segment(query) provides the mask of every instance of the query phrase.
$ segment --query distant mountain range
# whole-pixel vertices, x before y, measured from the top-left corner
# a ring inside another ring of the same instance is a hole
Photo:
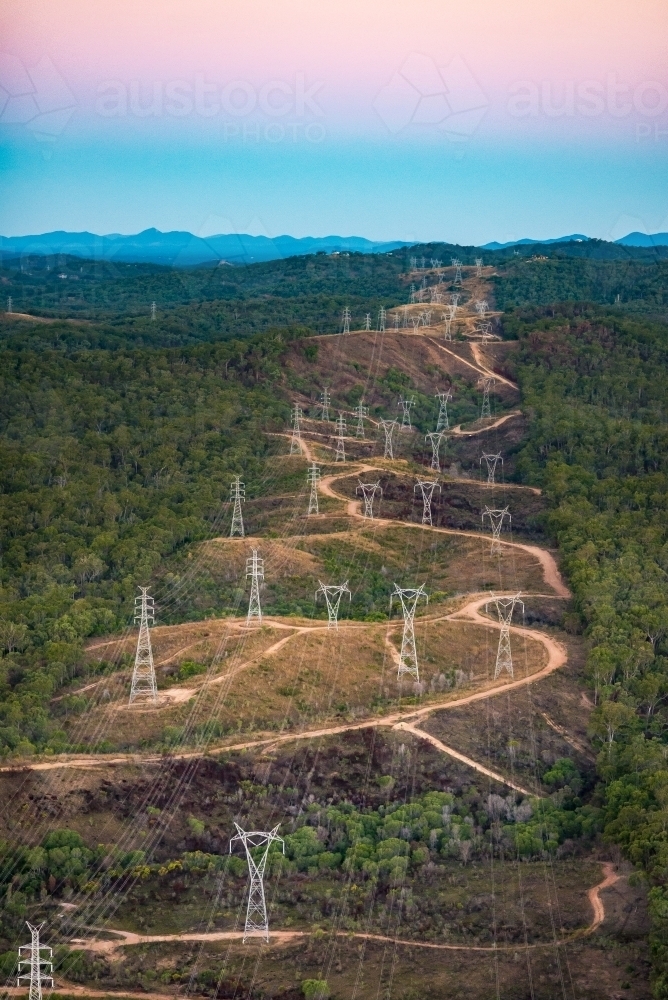
[[[479,249],[494,250],[499,250],[522,245],[548,245],[557,243],[578,242],[587,242],[590,238],[581,234],[574,234],[562,237],[542,240],[525,238],[515,241],[505,243],[491,242],[484,245]],[[649,235],[638,232],[633,232],[613,242],[617,245],[622,245],[638,247],[668,246],[668,233],[658,233]]]
[[[110,234],[101,236],[87,232],[75,233],[60,231],[38,235],[18,237],[0,237],[0,252],[4,256],[17,253],[46,255],[63,253],[84,258],[160,264],[171,266],[187,266],[218,261],[226,261],[233,264],[262,262],[298,255],[340,252],[383,253],[409,244],[400,241],[376,242],[359,237],[343,237],[337,236],[296,238],[286,235],[273,238],[240,234],[217,235],[201,238],[188,232],[175,231],[164,233],[152,228],[135,235]]]
[[[20,254],[48,255],[62,253],[89,259],[101,259],[184,267],[219,261],[234,264],[247,264],[321,252],[331,253],[344,252],[382,253],[413,244],[404,241],[374,242],[361,237],[343,237],[337,236],[296,238],[285,235],[274,238],[241,234],[223,234],[202,238],[185,231],[162,232],[153,228],[134,235],[109,234],[101,236],[87,232],[75,233],[59,231],[38,235],[15,237],[0,237],[0,255],[4,257]],[[554,239],[534,240],[527,238],[506,243],[490,242],[479,249],[500,250],[523,245],[544,245],[577,241],[586,242],[589,238],[579,233]],[[646,234],[634,232],[614,242],[620,245],[635,247],[668,246],[668,233]]]
[[[538,245],[536,244],[547,245],[556,243],[575,242],[584,242],[588,241],[589,237],[579,234],[550,239],[537,240],[537,239],[524,238],[519,240],[501,243],[495,241],[482,245],[480,249],[491,250],[499,250],[522,245]]]

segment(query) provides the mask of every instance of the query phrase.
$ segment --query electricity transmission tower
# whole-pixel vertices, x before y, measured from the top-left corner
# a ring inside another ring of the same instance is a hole
[[[386,310],[382,305],[379,310],[378,319],[378,328],[379,332],[384,332],[386,328]]]
[[[487,484],[494,484],[495,480],[495,471],[498,461],[500,460],[503,466],[503,459],[501,453],[495,454],[491,454],[483,453],[480,462],[481,464],[484,458],[486,462],[488,474]]]
[[[372,314],[368,313],[365,316],[365,324],[364,328],[367,332],[371,330],[371,315]]]
[[[393,442],[392,438],[394,429],[398,426],[396,420],[387,420],[381,419],[379,422],[385,433],[384,458],[394,459],[393,450]]]
[[[436,395],[439,401],[439,410],[436,431],[447,430],[449,429],[449,420],[447,410],[447,403],[452,397],[452,392],[448,390],[449,391],[439,392]]]
[[[308,467],[307,474],[307,482],[310,486],[310,493],[308,509],[307,515],[319,514],[318,493],[318,483],[320,479],[320,467],[314,462]]]
[[[153,598],[148,595],[146,587],[140,587],[141,596],[135,598],[135,624],[139,623],[139,634],[131,685],[131,690],[129,702],[131,705],[136,699],[146,696],[155,704],[157,700],[157,687],[150,636],[149,626],[154,624],[155,615]]]
[[[253,619],[257,619],[258,624],[262,622],[262,615],[260,603],[259,582],[264,580],[264,560],[258,556],[258,550],[252,548],[252,556],[246,560],[246,578],[251,577],[251,591],[246,623],[248,627]]]
[[[429,440],[432,447],[431,469],[435,471],[440,471],[439,451],[441,442],[444,436],[444,431],[437,431],[435,432],[428,432],[425,436],[425,440]]]
[[[154,300],[151,305],[151,320],[154,321],[156,320],[156,303]]]
[[[339,412],[336,422],[337,439],[336,448],[335,462],[345,462],[345,443],[344,438],[347,429],[345,417],[343,413]]]
[[[411,271],[416,270],[417,270],[417,257],[411,256],[410,259],[410,267]]]
[[[321,419],[324,421],[330,421],[330,405],[331,399],[329,390],[326,386],[321,394],[321,402],[319,407],[322,411]]]
[[[494,387],[495,383],[495,379],[492,377],[484,377],[479,380],[479,384],[482,388],[483,392],[483,397],[481,411],[481,419],[492,417],[491,416],[490,402],[489,397],[490,389]]]
[[[324,593],[328,615],[328,629],[338,629],[338,616],[341,600],[343,593],[348,593],[350,601],[351,599],[351,593],[348,587],[347,579],[342,585],[323,585],[319,580],[319,587],[315,594],[316,601],[320,593]]]
[[[245,831],[235,822],[237,833],[230,841],[230,854],[234,841],[241,841],[245,849],[249,872],[250,883],[243,941],[245,943],[248,937],[260,935],[269,942],[269,930],[263,881],[269,850],[273,842],[280,842],[284,855],[285,847],[283,839],[277,835],[280,823],[270,831]],[[259,848],[265,848],[260,855],[255,859],[252,852]]]
[[[411,675],[419,682],[419,673],[414,630],[414,618],[417,603],[420,597],[425,597],[428,603],[428,598],[423,585],[416,589],[402,589],[395,584],[390,603],[390,610],[392,605],[392,598],[398,596],[401,603],[404,621],[404,625],[398,671],[398,678],[407,673]]]
[[[394,314],[394,330],[398,332],[400,324],[400,318],[398,309]]]
[[[294,403],[291,411],[292,427],[292,434],[290,450],[290,454],[301,453],[301,445],[300,422],[303,416],[303,412],[298,403]]]
[[[487,312],[488,306],[488,301],[484,300],[476,300],[475,304],[475,308],[479,315],[482,321],[484,320]]]
[[[476,273],[476,277],[481,277],[482,273],[483,259],[481,258],[475,258]]]
[[[7,301],[7,306],[6,310],[7,314],[12,314],[13,312],[13,301],[11,296],[8,296]]]
[[[510,640],[510,625],[516,604],[520,604],[524,614],[524,604],[520,598],[520,592],[512,597],[505,599],[493,597],[491,603],[495,603],[501,628],[494,677],[495,681],[504,669],[513,677],[513,667]]]
[[[415,284],[411,283],[409,291],[409,303],[411,304],[415,302],[415,297],[416,293]]]
[[[367,417],[369,412],[368,407],[364,406],[361,399],[359,403],[354,409],[354,414],[357,418],[356,437],[365,438],[364,423],[364,418]]]
[[[505,517],[511,522],[511,516],[507,506],[503,509],[491,509],[486,506],[482,514],[482,518],[483,526],[485,517],[489,517],[492,530],[492,541],[491,552],[500,551],[500,535]]]
[[[412,428],[410,416],[410,410],[415,404],[414,398],[412,397],[409,399],[400,399],[397,406],[402,408],[402,414],[401,431],[410,431]]]
[[[451,263],[454,268],[455,266],[455,273],[454,284],[462,284],[462,266],[461,261],[457,258],[451,258]]]
[[[52,957],[52,948],[40,944],[39,934],[43,924],[35,927],[26,921],[27,926],[31,933],[31,944],[19,946],[19,973],[17,977],[17,988],[22,986],[22,980],[29,980],[28,1000],[42,1000],[42,984],[54,988]],[[29,972],[22,973],[20,969],[29,966]],[[42,958],[42,952],[46,952],[48,957]],[[30,958],[22,958],[25,953]]]
[[[488,321],[485,321],[478,324],[476,328],[481,335],[483,345],[487,343],[491,335],[492,324]]]
[[[364,506],[364,518],[373,519],[373,502],[377,491],[382,496],[383,491],[379,481],[369,484],[365,484],[358,480],[359,485],[356,489],[356,494],[362,491]]]
[[[233,503],[233,511],[230,537],[237,535],[244,538],[244,527],[242,513],[241,503],[245,501],[245,486],[240,480],[240,476],[236,476],[233,481],[230,488],[230,499]]]
[[[424,481],[419,479],[414,488],[415,493],[418,489],[422,492],[423,504],[422,523],[432,526],[432,519],[431,506],[434,489],[437,485],[440,493],[441,487],[437,480],[433,481]]]
[[[350,331],[351,313],[349,307],[346,306],[343,311],[342,318],[343,333],[347,335]]]

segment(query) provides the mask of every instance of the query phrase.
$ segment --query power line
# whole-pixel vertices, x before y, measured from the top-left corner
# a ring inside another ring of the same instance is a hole
[[[18,963],[19,971],[17,978],[17,988],[22,985],[22,980],[29,980],[29,989],[28,1000],[42,1000],[42,984],[54,988],[52,957],[53,953],[51,948],[40,944],[39,935],[41,928],[45,925],[34,926],[26,921],[27,926],[31,933],[31,944],[20,946],[18,950],[19,959]],[[21,967],[29,966],[30,970],[28,973],[20,973]],[[20,956],[25,953],[29,953],[29,958],[25,959]],[[48,958],[42,958],[42,951],[47,952]]]
[[[303,411],[296,401],[291,409],[292,431],[290,450],[290,455],[298,453],[301,454],[301,433],[300,422],[303,417]]]
[[[447,403],[452,397],[452,392],[449,390],[442,392],[437,392],[436,397],[439,401],[439,410],[436,431],[449,430],[449,421],[447,409]]]
[[[511,522],[511,515],[507,506],[503,509],[491,509],[486,506],[482,514],[483,525],[485,517],[489,517],[492,530],[492,539],[491,552],[500,551],[500,535],[505,517]]]
[[[276,825],[271,831],[245,831],[235,822],[237,833],[230,841],[229,849],[231,854],[233,843],[238,840],[242,842],[246,853],[250,881],[243,942],[252,936],[262,935],[267,943],[269,940],[269,930],[264,887],[264,877],[269,849],[273,843],[280,841],[284,855],[285,847],[283,839],[276,834],[280,824]],[[252,852],[258,849],[264,849],[256,862]]]
[[[244,538],[244,527],[241,504],[245,501],[245,485],[240,480],[240,476],[236,476],[233,481],[230,488],[230,499],[233,503],[233,511],[230,537],[237,535]]]
[[[419,672],[415,640],[414,625],[414,619],[417,603],[420,597],[425,597],[428,603],[428,597],[422,584],[418,589],[408,588],[401,588],[395,583],[390,602],[390,609],[393,597],[399,597],[401,603],[404,621],[400,658],[398,670],[398,678],[407,673],[414,677],[419,683]]]
[[[487,418],[491,417],[491,412],[489,396],[490,391],[495,385],[495,378],[486,376],[478,380],[479,384],[482,388],[483,392],[483,397],[481,411],[481,419]]]
[[[422,523],[432,526],[431,504],[434,490],[438,485],[439,492],[441,492],[441,488],[440,484],[437,480],[433,481],[419,480],[414,487],[414,493],[419,489],[422,493],[423,503]]]
[[[503,466],[503,458],[501,453],[495,454],[491,454],[483,453],[480,459],[480,463],[484,460],[486,461],[488,476],[487,480],[488,484],[494,484],[495,480],[495,470],[498,462],[500,461]]]
[[[373,503],[376,493],[380,493],[381,497],[383,492],[379,481],[369,484],[365,484],[358,480],[359,485],[356,488],[356,494],[362,491],[364,506],[364,518],[373,519]]]
[[[325,387],[321,394],[321,400],[319,407],[321,410],[321,419],[324,421],[330,421],[330,412],[329,414],[331,400],[329,388]]]
[[[516,604],[520,604],[524,614],[524,604],[521,600],[519,592],[511,598],[505,599],[493,596],[489,603],[495,603],[501,628],[494,677],[495,681],[503,670],[509,673],[510,677],[513,678],[513,667],[510,640],[510,625]]]
[[[345,462],[345,442],[344,438],[347,429],[345,417],[343,412],[339,412],[336,422],[337,439],[336,448],[335,462]]]
[[[415,405],[415,401],[413,397],[405,399],[401,398],[398,403],[397,406],[402,408],[402,414],[401,431],[409,431],[412,429],[410,413],[411,408]]]
[[[445,435],[445,431],[438,431],[436,432],[429,432],[425,435],[425,439],[430,441],[432,449],[431,469],[435,471],[441,471],[440,467],[439,454],[440,445],[442,440]]]
[[[364,422],[364,418],[368,416],[369,411],[368,407],[364,406],[362,399],[354,409],[354,414],[357,418],[356,433],[356,437],[365,438]]]
[[[393,442],[392,438],[394,430],[398,425],[396,420],[389,420],[381,419],[379,423],[385,433],[384,458],[394,459],[393,448]]]
[[[146,697],[155,704],[157,700],[157,685],[150,636],[149,626],[154,624],[155,618],[154,599],[148,595],[148,588],[140,587],[141,596],[135,598],[135,624],[139,622],[139,633],[132,679],[129,703],[132,704],[136,699]]]
[[[247,626],[254,620],[261,624],[262,621],[262,614],[260,602],[259,581],[264,580],[264,559],[258,557],[258,549],[252,549],[252,556],[246,560],[246,578],[251,577],[251,591],[246,622]]]
[[[320,593],[324,593],[328,615],[328,629],[338,629],[338,616],[342,595],[347,593],[351,601],[351,593],[348,587],[347,579],[342,585],[324,585],[319,580],[319,587],[315,594],[316,601]]]
[[[307,470],[307,482],[310,486],[310,491],[309,504],[307,514],[319,514],[318,491],[318,484],[321,475],[319,466],[313,461]]]

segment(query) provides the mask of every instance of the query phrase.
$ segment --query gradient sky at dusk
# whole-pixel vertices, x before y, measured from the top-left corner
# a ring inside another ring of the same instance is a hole
[[[668,231],[668,19],[665,1],[469,0],[463,3],[356,0],[112,0],[5,0],[0,16],[0,168],[2,172],[0,234],[15,235],[60,229],[131,233],[146,228],[187,229],[203,236],[226,231],[302,235],[355,234],[377,239],[442,240],[467,243],[580,233],[611,239],[634,230]]]

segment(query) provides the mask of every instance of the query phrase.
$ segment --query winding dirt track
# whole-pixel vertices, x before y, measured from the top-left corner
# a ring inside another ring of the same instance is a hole
[[[260,748],[267,752],[284,743],[332,736],[382,726],[405,730],[481,773],[524,794],[536,794],[511,782],[504,776],[465,756],[418,728],[415,723],[436,711],[460,707],[533,682],[547,676],[566,662],[566,653],[563,647],[547,635],[536,630],[511,626],[511,632],[531,637],[542,644],[548,655],[547,665],[532,674],[504,683],[497,683],[463,697],[431,703],[421,708],[315,730],[285,733],[235,744],[224,744],[208,747],[207,753],[229,752]],[[0,771],[23,769],[46,771],[64,768],[88,769],[103,766],[131,763],[140,759],[145,763],[156,763],[164,759],[160,754],[120,754],[114,756],[78,755],[3,767]],[[550,553],[535,546],[505,540],[504,545],[525,550],[535,557],[541,565],[545,582],[561,597],[569,597],[570,593],[563,583],[554,559]],[[486,627],[500,629],[500,624],[480,615],[480,607],[489,601],[489,594],[474,597],[465,606],[440,620],[467,620]],[[361,511],[361,502],[348,498],[332,490],[332,483],[354,474],[348,469],[344,472],[321,479],[320,486],[323,493],[344,503],[350,516],[365,521]],[[280,639],[260,655],[267,656],[279,650],[296,635],[323,629],[327,626],[291,626],[267,618],[275,627],[290,629],[290,633]],[[482,539],[479,533],[432,527],[388,519],[374,519],[376,524],[409,527]],[[186,701],[197,692],[196,688],[175,687],[162,695],[163,703]],[[208,683],[219,684],[247,668],[257,660],[256,656]],[[174,754],[172,759],[190,759],[203,755],[199,749]],[[376,466],[363,464],[354,468],[360,474],[369,471],[386,471]],[[309,458],[309,447],[302,441],[302,449]],[[365,627],[360,625],[342,626],[348,628]]]
[[[563,581],[554,558],[551,553],[539,547],[500,539],[501,545],[522,550],[532,555],[541,564],[545,583],[555,591],[556,596],[563,598],[570,598],[571,594]],[[351,470],[328,476],[320,480],[320,488],[323,494],[346,503],[346,513],[350,516],[360,519],[366,523],[370,523],[362,514],[361,501],[349,498],[332,490],[332,484],[340,479],[367,472],[387,472],[387,469],[369,464],[362,464]],[[373,518],[373,523],[378,525],[420,529],[438,533],[470,537],[478,539],[485,539],[481,533],[436,527],[392,519]]]
[[[117,940],[105,940],[74,938],[68,943],[74,948],[83,947],[86,951],[109,956],[126,947],[169,942],[198,942],[243,941],[243,931],[188,932],[179,934],[141,935],[134,932],[104,928],[105,933],[117,935]],[[439,943],[409,940],[371,933],[339,931],[330,935],[348,939],[357,939],[373,941],[414,948],[448,951],[496,952],[503,951],[516,951],[523,946],[516,943],[485,946],[480,945]],[[574,939],[591,935],[600,927],[605,918],[605,908],[600,894],[618,881],[620,877],[608,861],[602,864],[604,877],[602,881],[588,890],[587,894],[593,913],[591,924],[563,936],[556,944],[563,945]],[[270,946],[282,946],[310,937],[312,932],[296,930],[277,930],[271,932]],[[554,940],[543,942],[530,943],[529,948],[555,947]],[[124,993],[118,995],[134,995]]]

